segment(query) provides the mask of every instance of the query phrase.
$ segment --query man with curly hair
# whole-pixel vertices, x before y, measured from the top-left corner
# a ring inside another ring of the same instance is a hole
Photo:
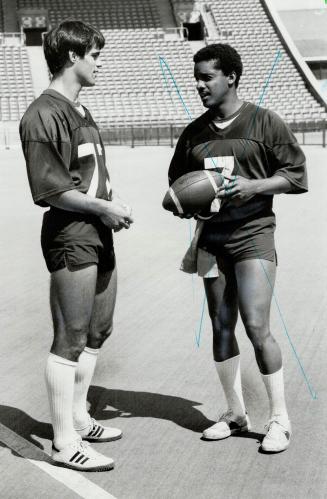
[[[169,184],[187,172],[206,169],[218,171],[224,178],[223,185],[219,188],[217,197],[221,202],[219,212],[203,214],[202,229],[198,242],[198,249],[214,256],[219,273],[204,276],[204,284],[213,331],[213,354],[216,368],[227,402],[227,410],[213,426],[204,431],[203,438],[213,440],[223,439],[238,431],[249,431],[250,423],[243,399],[240,372],[240,354],[235,331],[239,311],[247,334],[253,346],[256,359],[270,402],[270,413],[266,434],[260,447],[266,452],[279,452],[285,450],[290,443],[291,427],[285,401],[281,350],[270,330],[270,309],[276,272],[277,259],[274,242],[275,216],[272,210],[273,195],[284,193],[294,194],[307,192],[307,181],[304,155],[290,129],[276,113],[239,99],[237,91],[243,68],[240,56],[235,49],[227,44],[212,44],[198,51],[194,57],[194,74],[199,95],[208,111],[192,122],[183,132],[178,142],[169,170]]]

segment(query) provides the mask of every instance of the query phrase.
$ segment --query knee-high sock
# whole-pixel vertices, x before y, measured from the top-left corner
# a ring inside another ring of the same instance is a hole
[[[86,347],[80,355],[75,374],[74,396],[73,409],[74,427],[80,430],[86,428],[89,424],[89,418],[87,410],[87,395],[89,387],[91,383],[97,360],[99,349],[95,349]]]
[[[269,400],[270,410],[270,418],[280,417],[284,417],[288,418],[288,415],[285,401],[284,390],[283,368],[282,367],[274,373],[266,375],[262,374],[262,378],[265,385]]]
[[[240,363],[240,355],[238,355],[221,362],[215,362],[216,369],[223,388],[229,409],[236,415],[242,415],[246,412],[243,397],[241,384]]]
[[[59,451],[78,437],[74,429],[72,407],[73,409],[73,400],[75,371],[77,363],[50,353],[47,361],[45,373],[46,384],[48,395],[54,435],[54,445]]]

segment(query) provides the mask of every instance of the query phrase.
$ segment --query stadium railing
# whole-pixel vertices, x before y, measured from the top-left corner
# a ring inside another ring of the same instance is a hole
[[[157,124],[149,128],[149,126],[136,126],[104,128],[101,129],[101,135],[105,145],[128,145],[132,148],[139,146],[152,146],[157,145],[174,147],[185,126],[184,124],[178,125],[174,124]]]
[[[154,123],[149,127],[148,123],[131,125],[122,123],[112,126],[105,126],[101,127],[101,135],[105,145],[116,146],[129,146],[132,148],[139,146],[165,146],[174,147],[179,137],[187,123],[174,124]],[[311,146],[319,146],[326,147],[326,139],[327,121],[319,121],[321,122],[303,123],[291,123],[290,125],[297,138],[298,142],[302,145]],[[19,122],[15,122],[3,119],[0,123],[0,148],[4,148],[8,149],[19,146],[20,142],[18,130]]]
[[[179,137],[187,123],[173,124],[168,124],[153,123],[150,128],[147,124],[133,125],[118,125],[114,127],[101,127],[101,135],[105,145],[126,145],[133,148],[137,146],[151,146],[158,145],[174,147]],[[298,141],[301,145],[326,147],[326,139],[327,121],[322,121],[318,122],[306,123],[290,123],[289,125],[296,136]]]

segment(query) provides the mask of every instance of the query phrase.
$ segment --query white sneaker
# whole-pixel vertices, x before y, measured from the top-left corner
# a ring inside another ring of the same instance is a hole
[[[82,439],[91,442],[105,442],[117,440],[122,437],[122,431],[119,429],[110,427],[106,427],[99,423],[93,418],[89,417],[89,425],[85,428],[81,430],[75,430],[79,435]]]
[[[103,455],[97,452],[91,447],[89,443],[84,442],[79,438],[77,440],[68,445],[60,451],[53,446],[52,447],[52,459],[57,465],[80,471],[106,471],[114,468],[114,461],[110,458]]]
[[[237,432],[245,432],[251,430],[251,426],[249,418],[247,414],[239,416],[234,415],[232,411],[229,410],[220,416],[217,423],[205,430],[204,431],[202,437],[207,440],[218,440],[226,438]]]
[[[261,447],[262,451],[274,453],[283,451],[287,449],[290,443],[291,431],[291,425],[290,421],[286,418],[278,418],[274,419],[271,419],[265,427],[267,429],[267,433],[262,442]]]

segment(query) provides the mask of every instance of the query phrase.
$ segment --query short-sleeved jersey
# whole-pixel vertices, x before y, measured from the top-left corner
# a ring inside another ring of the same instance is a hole
[[[186,127],[179,140],[169,168],[169,181],[170,185],[178,178],[184,174],[194,170],[213,169],[222,174],[237,175],[250,179],[262,179],[277,175],[284,177],[290,182],[291,188],[289,193],[302,193],[307,191],[307,176],[305,162],[305,157],[292,132],[277,114],[248,102],[244,102],[233,121],[226,128],[220,129],[213,123],[210,109]],[[223,202],[218,214],[210,220],[214,222],[233,220],[239,220],[256,214],[261,215],[272,213],[273,195],[256,195],[241,205],[230,199]]]
[[[109,177],[105,161],[105,152],[99,131],[88,110],[84,108],[86,117],[83,117],[72,102],[56,91],[48,89],[29,106],[20,123],[20,133],[27,169],[29,182],[34,202],[41,206],[49,206],[45,198],[73,189],[106,200],[110,199],[111,194]]]

